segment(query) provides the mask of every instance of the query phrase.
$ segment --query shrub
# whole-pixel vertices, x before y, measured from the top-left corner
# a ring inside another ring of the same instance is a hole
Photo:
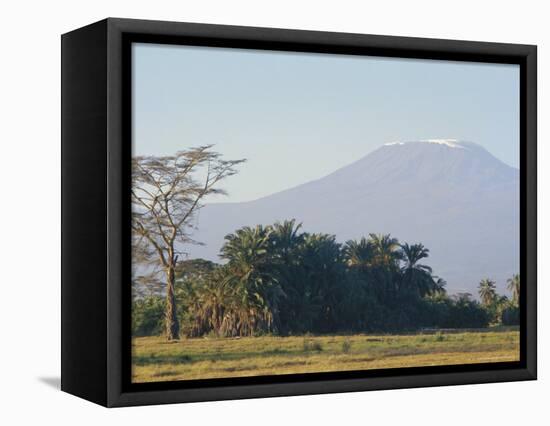
[[[506,308],[502,311],[502,315],[501,320],[503,325],[519,325],[520,321],[519,308],[514,306]]]
[[[132,309],[132,331],[134,336],[149,336],[162,334],[163,330],[164,320],[165,302],[163,297],[157,296],[150,296],[145,298],[136,300],[133,302]]]
[[[457,301],[453,300],[448,305],[448,311],[440,326],[443,328],[482,328],[487,327],[490,321],[490,314],[476,301],[461,299]]]

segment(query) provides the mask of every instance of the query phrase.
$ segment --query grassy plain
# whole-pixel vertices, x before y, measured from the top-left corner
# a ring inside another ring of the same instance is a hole
[[[171,343],[160,337],[142,337],[133,339],[132,356],[132,382],[150,382],[300,373],[389,368],[498,362],[519,360],[519,331],[515,327],[465,331],[445,331],[395,335],[367,335],[363,334],[283,337],[271,336],[240,338],[207,338],[185,339]]]

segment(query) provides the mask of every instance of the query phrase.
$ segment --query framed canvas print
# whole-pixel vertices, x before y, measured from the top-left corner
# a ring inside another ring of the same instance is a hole
[[[62,36],[62,390],[107,406],[119,406],[536,379],[536,46],[118,19],[107,19]]]

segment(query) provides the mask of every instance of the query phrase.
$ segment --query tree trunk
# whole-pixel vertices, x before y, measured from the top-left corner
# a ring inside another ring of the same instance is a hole
[[[166,310],[165,313],[165,331],[168,340],[179,340],[180,329],[177,315],[177,311],[175,293],[175,275],[174,266],[168,267],[166,272],[167,278]]]

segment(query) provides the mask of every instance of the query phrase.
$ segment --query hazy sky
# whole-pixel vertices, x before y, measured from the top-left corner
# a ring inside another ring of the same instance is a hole
[[[227,159],[248,159],[237,174],[223,183],[230,196],[210,201],[247,201],[271,194],[323,176],[359,159],[386,142],[448,138],[472,141],[482,145],[505,163],[517,167],[519,162],[519,66],[424,60],[411,60],[353,56],[142,44],[135,44],[133,50],[133,154],[167,155],[188,147],[210,144]]]

